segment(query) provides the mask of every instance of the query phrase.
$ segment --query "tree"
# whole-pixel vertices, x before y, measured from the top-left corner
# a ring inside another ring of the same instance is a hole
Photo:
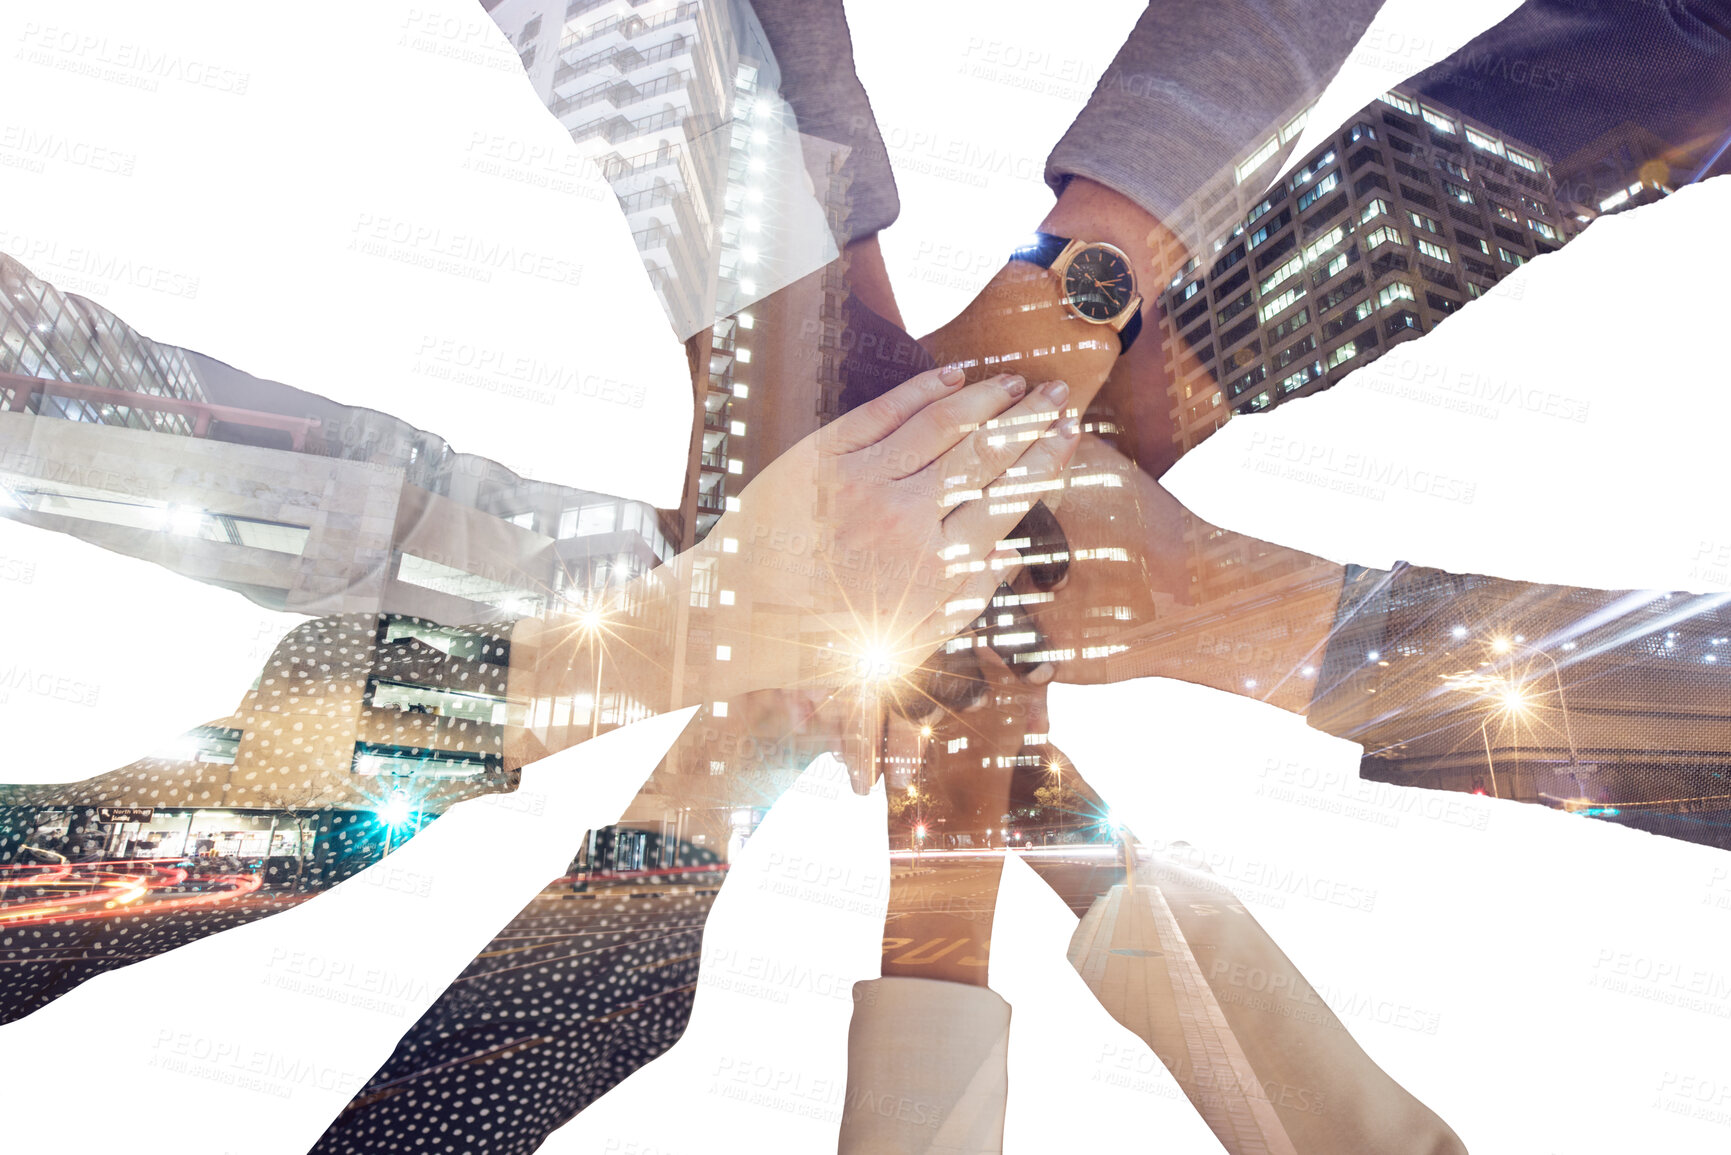
[[[1041,820],[1045,825],[1072,828],[1097,824],[1104,813],[1104,808],[1099,798],[1073,777],[1058,777],[1035,789],[1034,796]]]
[[[932,790],[929,785],[923,789],[916,787],[889,790],[887,795],[889,818],[892,825],[905,827],[912,837],[920,824],[927,826],[926,842],[930,845],[935,835],[934,826],[947,820],[950,816],[952,808],[947,797],[941,792]]]
[[[297,890],[304,876],[305,864],[306,825],[338,800],[337,793],[329,784],[317,780],[292,786],[260,791],[258,795],[259,801],[264,807],[282,812],[294,825],[297,836],[296,863]]]

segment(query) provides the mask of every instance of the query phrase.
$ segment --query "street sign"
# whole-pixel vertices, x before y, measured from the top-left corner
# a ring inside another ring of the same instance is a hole
[[[98,811],[98,823],[118,823],[139,822],[143,823],[152,821],[154,816],[154,808],[100,807]]]

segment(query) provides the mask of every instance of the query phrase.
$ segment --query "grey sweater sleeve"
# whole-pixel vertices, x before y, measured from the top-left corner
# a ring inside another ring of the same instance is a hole
[[[1058,192],[1071,175],[1092,179],[1125,195],[1164,221],[1226,166],[1243,157],[1294,109],[1322,93],[1384,0],[1153,0],[1098,84],[1090,100],[1049,156],[1045,179]]]
[[[841,0],[752,0],[751,4],[781,73],[781,93],[793,110],[801,133],[845,145],[850,151],[841,172],[849,184],[849,205],[839,241],[844,244],[870,235],[890,225],[899,213],[899,199],[887,152],[864,89],[855,71],[850,34]]]

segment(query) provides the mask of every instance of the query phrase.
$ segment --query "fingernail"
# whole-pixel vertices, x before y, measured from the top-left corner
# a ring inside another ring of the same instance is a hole
[[[1068,416],[1058,423],[1056,430],[1059,436],[1068,439],[1077,437],[1080,431],[1079,420],[1074,416]]]
[[[951,364],[939,369],[939,378],[942,383],[949,386],[954,386],[963,382],[965,375],[963,368],[958,364]]]
[[[1027,382],[1021,375],[1011,374],[1005,377],[1002,383],[1006,391],[1013,397],[1020,397],[1026,392]]]
[[[1035,685],[1044,685],[1051,681],[1056,672],[1054,664],[1050,662],[1044,662],[1030,671],[1026,680]]]
[[[1049,400],[1060,405],[1066,400],[1070,393],[1070,388],[1067,383],[1061,380],[1055,380],[1047,383],[1042,387],[1042,391]]]

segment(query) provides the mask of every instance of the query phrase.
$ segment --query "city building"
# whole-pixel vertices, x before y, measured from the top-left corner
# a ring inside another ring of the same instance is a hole
[[[1195,448],[1234,415],[1254,413],[1325,389],[1393,346],[1424,334],[1528,259],[1557,248],[1582,226],[1558,201],[1551,161],[1543,152],[1430,99],[1396,88],[1354,117],[1265,191],[1283,144],[1300,134],[1307,112],[1300,111],[1194,201],[1193,218],[1177,222],[1175,234],[1202,240],[1189,254],[1166,254],[1181,271],[1159,295],[1160,322],[1167,350],[1172,435],[1181,453]],[[1212,598],[1277,576],[1239,540],[1198,528],[1192,540],[1193,584],[1200,599]]]
[[[184,576],[238,592],[269,608],[314,616],[261,659],[260,683],[236,689],[237,711],[188,734],[181,745],[74,787],[8,788],[13,838],[37,827],[69,842],[100,841],[105,852],[123,853],[128,840],[171,854],[207,838],[216,847],[256,849],[254,833],[317,802],[324,843],[298,829],[297,844],[310,857],[346,824],[377,830],[376,815],[402,806],[429,815],[471,794],[510,788],[504,767],[505,655],[512,620],[586,607],[672,555],[688,535],[677,514],[627,500],[520,478],[489,460],[452,452],[442,439],[398,419],[255,378],[195,353],[150,342],[96,303],[60,291],[0,253],[0,515],[159,564]],[[521,723],[549,749],[670,708],[675,681],[668,666],[618,665],[599,687],[586,686],[567,700],[534,702]],[[611,628],[666,635],[674,625],[619,602]],[[99,820],[98,813],[142,810],[180,832]],[[265,833],[273,853],[283,838]]]
[[[236,715],[206,729],[232,748],[234,769],[216,790],[208,750],[195,760],[201,800],[240,813],[276,794],[314,793],[336,808],[379,809],[381,782],[433,812],[472,791],[498,789],[503,686],[459,703],[437,661],[412,663],[410,681],[393,673],[405,651],[441,637],[445,651],[499,643],[483,627],[555,611],[605,606],[612,637],[654,638],[666,660],[630,674],[617,662],[599,689],[600,728],[615,726],[702,696],[708,667],[754,636],[774,610],[699,577],[673,621],[650,621],[609,593],[704,536],[761,467],[838,411],[838,345],[840,266],[807,274],[766,300],[761,292],[789,278],[786,199],[816,187],[830,223],[846,209],[838,148],[800,137],[792,156],[773,63],[747,9],[730,4],[506,3],[491,6],[548,105],[615,188],[676,332],[690,334],[697,418],[684,503],[678,511],[526,480],[391,416],[335,404],[315,394],[256,379],[198,354],[145,343],[97,305],[57,292],[20,268],[7,270],[18,322],[8,326],[0,443],[11,516],[158,562],[188,576],[234,589],[272,608],[340,617],[302,627],[345,632],[354,662],[374,673],[325,686],[319,710],[318,790],[276,781],[256,687]],[[727,759],[670,758],[629,817],[674,830],[675,799],[696,775],[722,775]],[[532,739],[554,749],[589,735],[595,707],[593,689],[567,700],[531,702],[524,722]],[[147,805],[145,799],[97,785],[86,809]],[[86,350],[107,348],[87,333],[125,342],[126,373]],[[116,782],[160,778],[160,755],[118,773]],[[151,801],[176,822],[181,815],[158,785]],[[44,426],[37,413],[70,418]]]

